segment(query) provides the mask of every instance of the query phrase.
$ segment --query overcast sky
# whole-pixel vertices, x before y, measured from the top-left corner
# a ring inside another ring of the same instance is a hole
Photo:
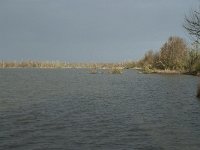
[[[115,62],[127,60],[137,60],[141,58],[148,49],[158,50],[169,37],[175,35],[188,39],[188,35],[184,30],[182,26],[185,14],[189,13],[191,9],[199,6],[199,0],[0,0],[0,59],[7,60],[65,60],[71,62]]]

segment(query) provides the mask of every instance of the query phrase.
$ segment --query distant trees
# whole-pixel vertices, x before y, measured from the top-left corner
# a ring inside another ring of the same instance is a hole
[[[152,69],[171,70],[183,70],[186,72],[197,74],[199,73],[200,75],[200,6],[198,10],[193,10],[190,14],[185,16],[185,21],[183,25],[183,26],[189,34],[194,40],[193,44],[189,47],[184,40],[182,38],[175,36],[170,37],[163,45],[158,52],[154,52],[151,50],[146,53],[143,59],[139,61],[138,65],[144,68],[144,70]]]
[[[178,70],[182,70],[186,66],[187,52],[187,45],[185,41],[181,38],[180,37],[172,36],[172,38],[171,36],[165,44],[161,47],[159,52],[154,52],[151,50],[146,53],[144,57],[140,62],[140,66],[141,65],[146,68],[153,69],[151,68],[159,69]]]
[[[154,54],[153,50],[149,50],[148,52],[147,50],[147,54],[146,52],[143,60],[143,61],[145,65],[150,64],[148,65],[153,65],[154,61]]]
[[[156,63],[159,57],[159,54],[158,53],[153,51],[154,50],[150,50],[146,52],[143,59],[138,62],[138,66],[143,67],[148,70],[148,69],[152,69],[156,67]]]
[[[184,69],[185,65],[185,61],[187,57],[187,47],[186,43],[182,38],[174,36],[175,37],[170,37],[166,43],[161,47],[160,52],[160,61],[159,61],[162,65],[163,69],[177,70],[178,69]]]
[[[191,46],[188,46],[185,41],[181,38],[176,36],[171,36],[162,46],[158,52],[155,52],[152,50],[147,51],[142,59],[135,65],[143,68],[145,72],[149,72],[149,73],[160,70],[167,70],[182,71],[190,73],[188,74],[193,74],[195,75],[200,74],[200,47],[199,43],[195,41]]]

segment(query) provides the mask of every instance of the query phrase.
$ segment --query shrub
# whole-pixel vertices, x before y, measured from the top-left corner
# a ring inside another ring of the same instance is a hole
[[[122,69],[118,68],[112,68],[110,72],[112,74],[122,74]]]

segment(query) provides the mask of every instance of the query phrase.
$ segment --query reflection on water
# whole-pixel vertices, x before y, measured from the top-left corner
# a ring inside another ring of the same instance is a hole
[[[1,69],[0,75],[0,149],[28,150],[51,149],[105,149],[112,150],[123,149],[166,150],[170,149],[191,150],[200,150],[200,103],[195,96],[197,82],[199,81],[198,77],[179,75],[155,75],[139,74],[135,71],[130,70],[121,75],[101,74],[89,74],[88,70],[80,69],[79,70],[69,69]]]

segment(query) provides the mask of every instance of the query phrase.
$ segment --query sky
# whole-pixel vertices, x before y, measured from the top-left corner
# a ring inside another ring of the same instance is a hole
[[[157,51],[167,40],[171,36],[179,36],[188,41],[189,37],[182,26],[184,22],[184,16],[193,9],[199,6],[200,0],[0,0],[0,60],[58,60],[72,62],[118,62],[136,60],[142,58],[145,52],[151,49]]]

